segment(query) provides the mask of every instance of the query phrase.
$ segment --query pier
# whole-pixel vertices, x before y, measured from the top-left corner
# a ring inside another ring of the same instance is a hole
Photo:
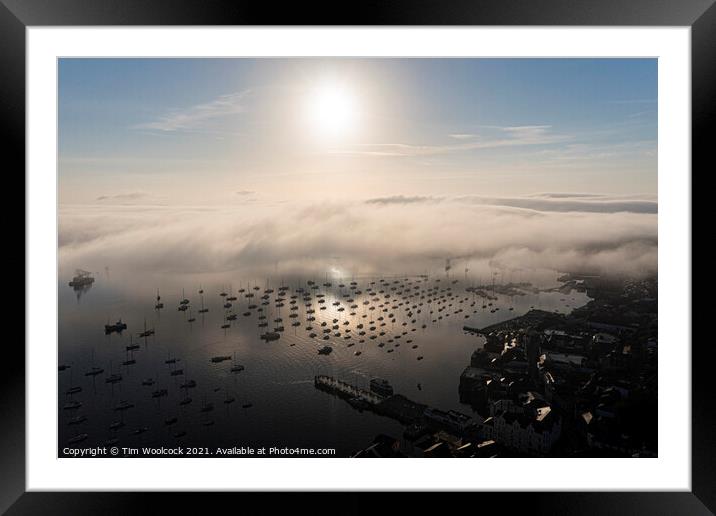
[[[355,408],[369,410],[377,414],[392,418],[404,424],[409,424],[421,420],[425,411],[428,407],[426,405],[415,402],[399,394],[384,397],[372,392],[327,375],[314,376],[314,384],[316,388],[333,394],[346,400]]]
[[[355,386],[327,375],[319,375],[314,378],[314,385],[318,388],[329,392],[346,399],[357,399],[372,405],[376,405],[383,401],[384,398],[372,392]]]

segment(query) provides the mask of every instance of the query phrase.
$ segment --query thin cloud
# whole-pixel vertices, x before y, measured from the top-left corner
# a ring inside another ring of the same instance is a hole
[[[644,111],[641,111],[632,113],[627,115],[627,118],[632,119],[641,118],[647,115],[655,114],[655,110],[648,110]]]
[[[520,197],[512,198],[495,198],[468,196],[457,198],[458,201],[490,206],[500,206],[531,210],[541,212],[568,212],[591,213],[619,213],[658,214],[658,202],[649,200],[637,199],[605,198],[595,198],[581,199],[573,194],[570,198],[559,197],[553,198]]]
[[[657,198],[656,194],[645,193],[619,194],[589,193],[576,192],[542,192],[529,195],[526,197],[535,198],[558,199],[584,199],[621,200],[644,200],[657,202]]]
[[[570,198],[593,198],[603,197],[603,194],[585,193],[556,192],[544,192],[530,195],[533,197],[539,197],[559,199]]]
[[[146,198],[148,195],[142,192],[129,192],[131,193],[126,193],[110,195],[102,195],[96,198],[97,201],[132,201]]]
[[[222,95],[211,101],[180,109],[176,109],[152,121],[136,125],[132,128],[142,130],[148,130],[164,132],[191,131],[201,127],[207,121],[221,117],[242,113],[245,109],[243,102],[250,90],[231,93]]]
[[[367,199],[364,204],[383,205],[403,205],[433,203],[445,201],[502,208],[514,208],[539,212],[615,213],[626,212],[630,213],[653,214],[658,213],[658,203],[654,200],[642,198],[638,196],[629,197],[613,196],[602,194],[578,193],[545,193],[522,197],[497,197],[461,196],[447,199],[442,197],[398,195]]]
[[[657,103],[658,99],[649,99],[643,98],[645,99],[623,99],[606,101],[606,103],[611,104],[652,104]]]
[[[621,158],[648,157],[653,156],[657,148],[657,142],[652,140],[643,140],[639,141],[626,141],[610,144],[570,143],[559,147],[538,150],[534,157],[553,167],[572,167],[596,162]]]
[[[524,126],[511,126],[499,127],[497,137],[484,138],[478,135],[458,134],[449,135],[452,139],[464,140],[463,143],[432,145],[423,145],[403,143],[378,143],[356,144],[340,149],[334,149],[328,152],[333,154],[348,155],[381,156],[405,157],[416,156],[428,156],[502,147],[545,145],[558,143],[570,140],[571,136],[552,132],[550,125],[528,125]]]
[[[368,199],[364,202],[367,204],[379,204],[383,205],[396,204],[412,204],[434,202],[438,202],[442,200],[441,198],[429,196],[412,196],[397,195],[385,197]]]

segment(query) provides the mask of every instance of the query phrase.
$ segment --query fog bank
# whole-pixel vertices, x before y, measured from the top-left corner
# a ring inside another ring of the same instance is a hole
[[[349,274],[435,273],[442,270],[448,257],[459,271],[479,263],[510,270],[549,269],[635,275],[653,274],[657,269],[657,218],[655,201],[637,199],[585,198],[577,194],[547,195],[506,199],[470,197],[454,198],[399,196],[346,203],[321,202],[311,203],[280,202],[211,207],[117,205],[67,206],[60,207],[59,240],[60,268],[68,271],[74,268],[129,270],[139,272],[195,274],[245,270],[254,274],[281,269],[282,274],[320,273],[335,266]]]

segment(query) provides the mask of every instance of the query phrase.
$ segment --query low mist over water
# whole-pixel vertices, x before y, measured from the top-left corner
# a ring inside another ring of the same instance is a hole
[[[545,269],[642,276],[657,272],[657,218],[655,201],[617,201],[609,197],[542,197],[521,199],[526,207],[516,207],[518,199],[488,201],[469,198],[448,199],[392,197],[347,202],[243,202],[228,206],[177,206],[115,205],[65,206],[60,209],[59,241],[61,270],[69,274],[76,266],[101,271],[106,267],[157,275],[172,273],[198,276],[239,271],[247,278],[286,277],[297,274],[322,275],[334,269],[340,275],[422,274],[441,270],[447,258],[461,260],[459,267],[473,268],[473,278],[488,277],[494,269],[517,271]]]

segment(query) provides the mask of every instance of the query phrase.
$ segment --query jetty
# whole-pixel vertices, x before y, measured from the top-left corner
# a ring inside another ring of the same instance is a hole
[[[327,375],[319,375],[314,377],[314,384],[316,388],[329,392],[339,397],[346,399],[357,399],[372,405],[376,405],[383,401],[384,398],[374,393]]]
[[[404,424],[409,424],[421,420],[428,406],[411,400],[399,394],[383,396],[368,390],[363,389],[346,382],[327,375],[314,376],[314,384],[316,388],[328,392],[346,400],[352,406],[360,410],[369,410],[373,412],[396,420]]]

